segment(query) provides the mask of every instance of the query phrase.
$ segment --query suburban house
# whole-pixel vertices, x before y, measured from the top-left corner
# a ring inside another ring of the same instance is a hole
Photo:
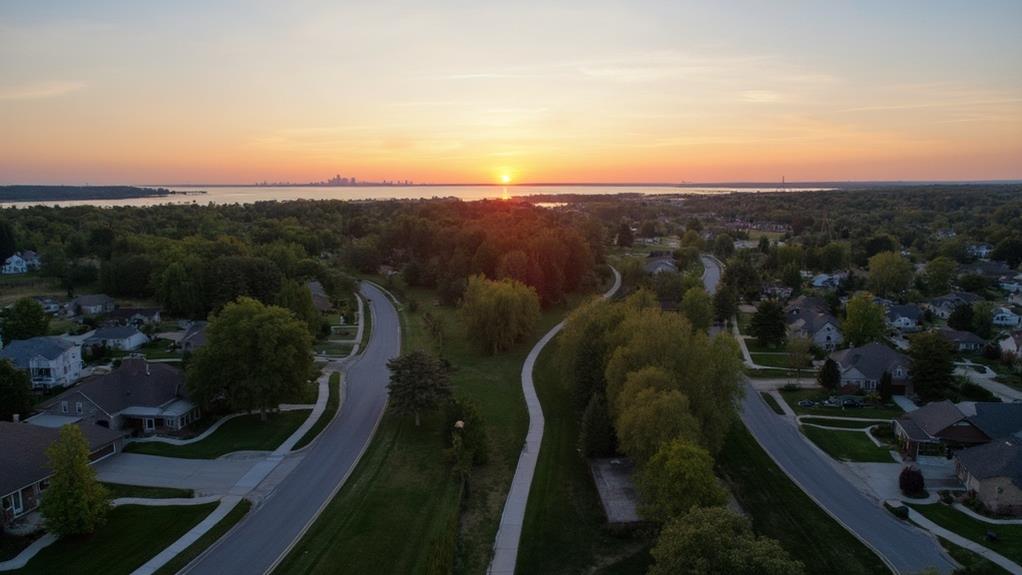
[[[1006,307],[999,307],[994,309],[992,323],[997,326],[1004,327],[1010,327],[1015,328],[1022,325],[1022,317],[1015,313],[1010,309]]]
[[[874,342],[860,347],[836,351],[830,354],[830,358],[837,363],[841,374],[841,386],[855,386],[866,391],[874,391],[878,389],[880,381],[886,371],[891,374],[893,391],[902,394],[909,384],[909,376],[910,358],[880,343]]]
[[[839,273],[829,274],[824,273],[816,275],[811,279],[811,283],[812,287],[821,289],[836,288],[840,286],[841,282],[847,279],[847,273]]]
[[[108,321],[121,325],[132,325],[137,327],[141,327],[147,325],[155,325],[161,323],[161,314],[159,308],[117,308],[108,313]]]
[[[989,279],[997,280],[1001,277],[1015,273],[1007,263],[1000,261],[989,261],[981,260],[962,266],[959,273],[966,274],[977,275]]]
[[[761,297],[769,299],[775,299],[783,301],[789,299],[792,295],[794,291],[791,287],[785,286],[778,283],[769,283],[764,285],[761,291]]]
[[[52,474],[46,449],[59,438],[59,429],[23,423],[0,422],[0,528],[6,527],[37,508]],[[82,424],[81,428],[89,445],[90,461],[95,462],[120,451],[122,444],[122,433],[89,424]]]
[[[27,265],[24,259],[17,253],[15,253],[8,257],[0,268],[0,273],[7,275],[22,274],[28,271]]]
[[[955,456],[955,465],[956,473],[969,492],[973,493],[981,504],[988,510],[996,514],[1022,516],[1022,437],[1016,436],[959,451]]]
[[[189,400],[185,383],[184,373],[181,369],[165,363],[150,363],[140,358],[124,359],[120,366],[107,374],[87,378],[79,385],[42,404],[40,414],[30,418],[29,422],[40,424],[49,421],[84,422],[128,433],[147,434],[179,431],[200,417],[200,409]]]
[[[311,296],[313,303],[317,310],[323,313],[331,311],[334,308],[331,300],[322,284],[317,280],[313,280],[306,284]]]
[[[132,351],[148,343],[148,337],[134,326],[124,326],[102,327],[95,330],[92,335],[85,340],[84,345],[88,348],[104,347],[111,350]]]
[[[887,307],[886,316],[887,325],[891,328],[903,331],[913,331],[918,329],[923,315],[922,310],[917,306],[909,304],[903,305],[892,305]]]
[[[666,272],[675,273],[679,271],[677,266],[673,258],[668,256],[669,257],[656,257],[648,258],[644,265],[645,272],[653,275]]]
[[[1008,354],[1016,358],[1020,357],[1020,350],[1022,350],[1022,332],[1015,332],[1013,333],[1006,333],[1002,335],[998,342],[1002,357]]]
[[[114,299],[108,296],[101,294],[90,294],[76,297],[68,306],[68,316],[83,315],[99,315],[109,313],[116,309],[116,303]]]
[[[24,340],[14,340],[0,351],[0,359],[9,359],[16,368],[26,371],[29,375],[32,387],[46,389],[57,387],[67,387],[79,379],[82,367],[81,346],[59,337],[40,336]]]
[[[1022,293],[1022,273],[1013,277],[1007,276],[1000,278],[999,283],[999,288],[1011,294]]]
[[[976,243],[974,244],[969,244],[966,248],[966,252],[970,257],[979,258],[988,258],[995,247],[988,243]]]
[[[914,411],[903,414],[894,421],[895,434],[905,454],[914,459],[921,455],[934,455],[945,456],[958,450],[973,447],[1022,433],[1022,403],[964,402],[957,404],[946,400],[930,403]]]
[[[947,327],[941,327],[935,330],[952,344],[957,352],[974,352],[981,351],[985,346],[987,342],[974,333],[967,331],[957,330]]]
[[[947,319],[955,309],[961,305],[971,305],[983,299],[979,296],[968,292],[952,292],[950,293],[930,300],[925,305],[932,311],[934,315],[942,319]]]
[[[819,298],[804,296],[800,296],[786,305],[786,319],[789,335],[807,337],[819,348],[827,350],[832,350],[844,340],[836,319],[830,312],[825,302]]]
[[[46,296],[34,296],[31,298],[42,306],[45,313],[50,314],[56,314],[61,310],[63,306],[59,301],[54,298]]]
[[[206,335],[207,321],[195,321],[190,324],[177,344],[179,348],[183,351],[191,352],[203,346],[206,342]]]

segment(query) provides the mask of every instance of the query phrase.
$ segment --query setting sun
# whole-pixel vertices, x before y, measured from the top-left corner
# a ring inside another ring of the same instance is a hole
[[[511,176],[507,174],[500,175],[500,179],[503,184],[507,184],[511,182]]]

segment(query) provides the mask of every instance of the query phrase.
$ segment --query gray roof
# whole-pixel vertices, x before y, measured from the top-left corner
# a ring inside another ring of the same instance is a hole
[[[323,312],[328,311],[334,307],[323,285],[318,280],[308,281],[307,285],[314,305],[319,311]]]
[[[975,334],[967,331],[957,330],[947,327],[940,327],[937,330],[940,335],[949,341],[956,344],[967,343],[981,345],[985,345],[986,341]]]
[[[887,318],[892,321],[896,320],[900,317],[905,317],[917,322],[922,314],[921,310],[916,305],[908,304],[902,305],[891,305],[887,311]]]
[[[205,321],[195,321],[189,326],[184,335],[179,342],[179,346],[183,347],[187,346],[190,349],[195,349],[203,346],[206,342],[206,330],[208,323]]]
[[[8,359],[17,367],[21,369],[28,369],[30,360],[34,357],[41,356],[49,360],[56,359],[69,349],[75,347],[73,343],[59,337],[41,336],[23,340],[14,340],[0,351],[0,359]]]
[[[959,451],[956,456],[961,465],[974,477],[981,480],[998,477],[1007,477],[1018,487],[1022,490],[1022,441],[1014,439],[998,440],[993,442]]]
[[[104,294],[88,294],[84,295],[81,295],[75,298],[73,302],[76,305],[86,306],[105,305],[114,303],[114,299]]]
[[[644,266],[644,270],[648,273],[657,273],[665,271],[677,272],[678,270],[676,263],[672,257],[656,257],[654,258],[648,258]]]
[[[786,307],[786,320],[788,325],[803,329],[810,334],[815,334],[828,323],[838,327],[837,319],[829,312],[829,307],[823,299],[815,297],[800,296],[789,303]]]
[[[963,402],[957,405],[971,422],[992,439],[1008,438],[1022,432],[1022,403],[978,402]]]
[[[853,367],[870,379],[879,380],[885,371],[890,372],[894,375],[894,370],[898,365],[908,368],[910,364],[909,358],[885,345],[875,342],[860,347],[850,348],[832,353],[829,357],[837,362],[843,371]]]
[[[89,337],[86,341],[97,341],[111,339],[124,339],[140,333],[135,326],[110,326],[108,327],[101,327],[96,329],[93,335]]]
[[[965,415],[949,399],[937,402],[931,402],[918,409],[899,416],[899,420],[905,428],[905,421],[910,421],[930,436],[935,436],[944,429],[964,419]]]
[[[77,395],[83,396],[109,414],[117,413],[129,407],[158,407],[175,400],[188,398],[183,370],[164,363],[147,363],[144,359],[136,358],[124,359],[120,366],[108,374],[87,378],[79,385],[57,396],[43,405],[47,407]]]
[[[118,319],[130,319],[137,315],[147,318],[155,318],[155,316],[161,312],[160,308],[121,308],[114,310],[109,314],[111,318]]]
[[[984,298],[969,292],[951,292],[949,293],[929,300],[929,305],[936,306],[947,305],[952,308],[964,304],[970,304],[980,301]]]
[[[59,436],[59,429],[39,426],[28,423],[13,423],[0,421],[0,495],[4,495],[43,479],[51,474],[46,450]],[[90,451],[94,451],[114,441],[123,434],[118,432],[92,424],[80,424],[90,446]]]

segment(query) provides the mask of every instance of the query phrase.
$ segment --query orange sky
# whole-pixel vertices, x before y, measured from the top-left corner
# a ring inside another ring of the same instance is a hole
[[[1015,28],[1022,19],[1022,2],[985,2],[981,12],[958,2],[926,2],[926,10],[883,2],[757,4],[628,2],[473,4],[442,2],[420,5],[385,2],[359,8],[315,1],[287,7],[268,2],[175,3],[157,6],[111,0],[94,4],[0,5],[0,183],[233,183],[322,180],[334,175],[427,182],[496,182],[506,173],[516,181],[767,181],[1022,178],[1022,41]]]

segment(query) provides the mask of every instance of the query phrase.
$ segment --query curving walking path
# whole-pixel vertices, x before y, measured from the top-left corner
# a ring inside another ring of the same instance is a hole
[[[519,458],[502,514],[494,545],[494,556],[487,571],[492,575],[514,575],[517,556],[526,507],[542,441],[545,423],[540,402],[533,381],[533,367],[544,347],[563,329],[565,323],[563,320],[545,334],[533,347],[524,362],[521,374],[522,386],[529,417],[529,426],[525,442]],[[614,277],[614,285],[601,297],[610,298],[617,292],[621,285],[621,275],[615,268],[611,267]]]

